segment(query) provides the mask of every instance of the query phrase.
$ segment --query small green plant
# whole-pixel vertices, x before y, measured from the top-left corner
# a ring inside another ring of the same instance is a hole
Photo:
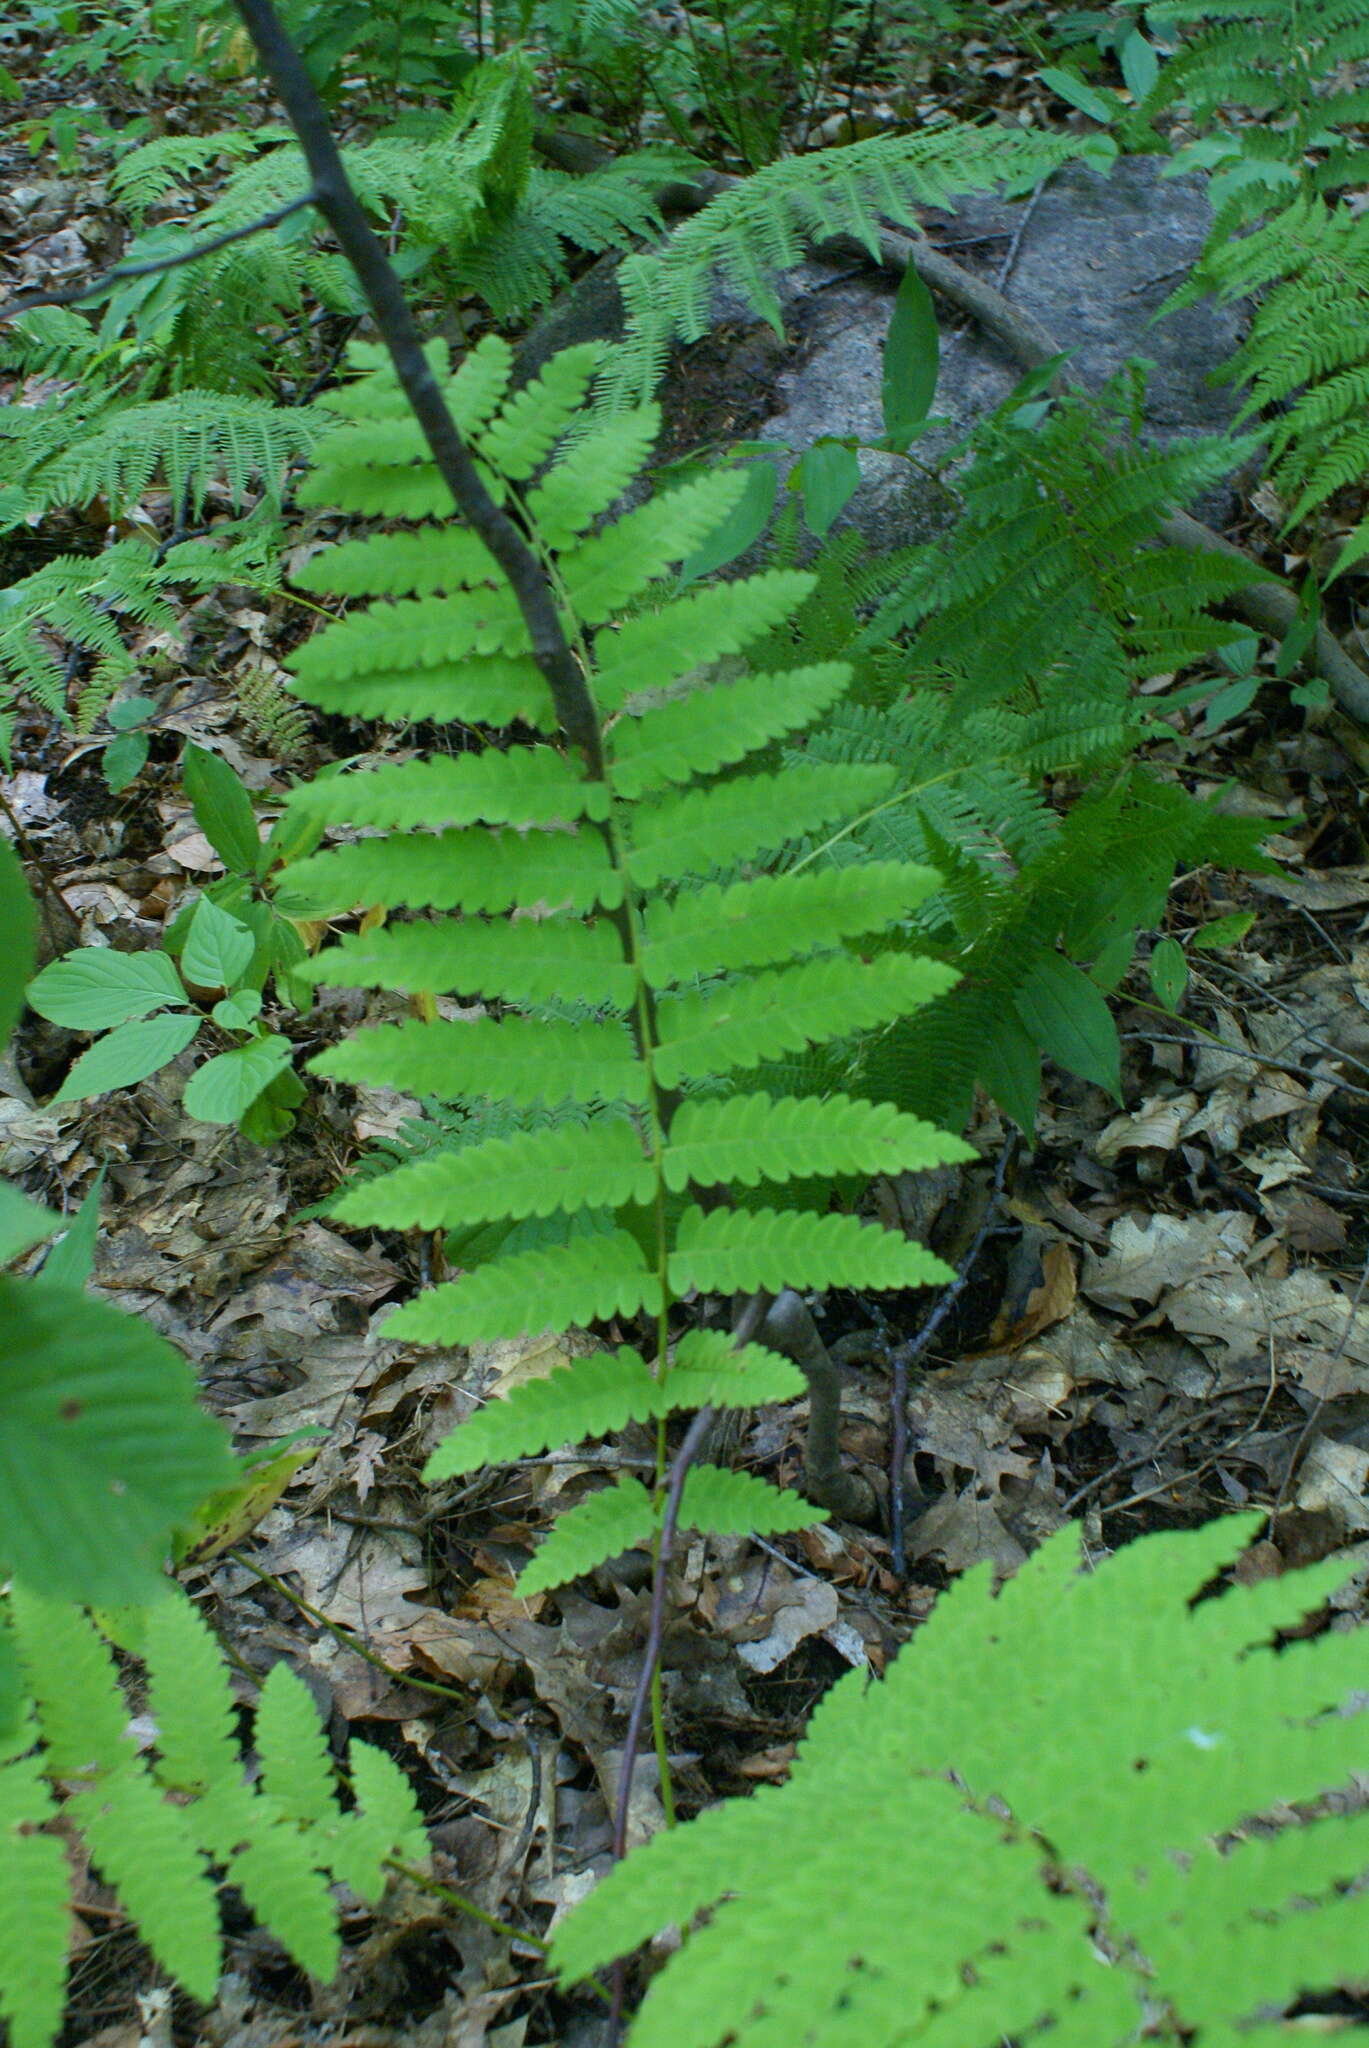
[[[340,1956],[338,1911],[328,1887],[342,1881],[367,1902],[380,1899],[392,1857],[424,1865],[428,1847],[411,1790],[394,1761],[371,1745],[352,1743],[347,1761],[348,1811],[339,1802],[338,1777],[314,1703],[301,1679],[277,1663],[261,1689],[253,1731],[258,1773],[249,1777],[236,1734],[237,1711],[223,1653],[189,1601],[169,1586],[149,1607],[94,1621],[76,1607],[16,1586],[0,1604],[0,1631],[21,1675],[19,1709],[0,1748],[0,2006],[13,2048],[47,2048],[60,2029],[66,1969],[70,1873],[63,1841],[47,1825],[61,1816],[116,1894],[158,1963],[198,2000],[212,2002],[223,1965],[217,1887],[226,1879],[302,1970],[326,1981],[336,1974]],[[146,1707],[155,1725],[152,1752],[140,1749],[129,1731],[130,1710],[111,1651],[141,1663]]]
[[[159,1070],[187,1048],[208,1022],[241,1041],[197,1067],[185,1087],[186,1112],[206,1122],[235,1124],[256,1142],[267,1142],[288,1132],[305,1091],[292,1066],[292,1041],[262,1022],[263,989],[273,975],[277,989],[308,998],[308,985],[296,980],[306,952],[297,928],[275,912],[262,884],[274,866],[310,843],[289,820],[280,820],[265,841],[259,840],[253,806],[235,775],[219,757],[192,745],[187,751],[185,776],[197,821],[229,871],[173,921],[162,949],[129,954],[108,948],[77,948],[43,970],[28,987],[27,1001],[42,1016],[69,1029],[103,1034],[75,1063],[53,1102],[75,1101],[129,1086]]]
[[[984,2048],[1005,2041],[1062,2048],[1122,2048],[1138,2039],[1206,2048],[1297,2039],[1285,2015],[1300,1998],[1360,1978],[1369,1926],[1369,1815],[1339,1815],[1322,1796],[1364,1766],[1363,1632],[1279,1643],[1346,1578],[1345,1559],[1210,1597],[1205,1591],[1261,1523],[1249,1515],[1136,1542],[1092,1571],[1081,1571],[1077,1530],[1060,1530],[994,1599],[987,1564],[955,1583],[880,1683],[854,1671],[829,1692],[813,1717],[787,1783],[711,1809],[631,1853],[555,1932],[551,1956],[568,1982],[707,1912],[650,1987],[630,2036],[632,2048],[895,2048]],[[1363,2042],[1369,2029],[1351,2024],[1337,2037]]]

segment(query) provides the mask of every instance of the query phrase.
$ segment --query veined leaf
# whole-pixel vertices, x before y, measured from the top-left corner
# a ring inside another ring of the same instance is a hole
[[[646,1488],[635,1478],[621,1475],[615,1485],[592,1494],[562,1515],[535,1555],[519,1576],[515,1590],[525,1598],[586,1574],[625,1550],[641,1547],[648,1542],[657,1523],[657,1511]]]
[[[556,1368],[544,1377],[525,1381],[460,1424],[431,1455],[422,1475],[428,1483],[541,1453],[555,1446],[574,1443],[622,1430],[629,1421],[647,1421],[664,1412],[662,1389],[638,1353],[623,1347],[615,1352],[599,1352]]]
[[[616,931],[608,923],[586,924],[557,917],[537,922],[491,923],[453,919],[388,927],[351,935],[298,970],[310,980],[333,986],[375,986],[410,991],[483,993],[517,1001],[542,1002],[566,999],[625,1009],[632,1003],[636,984],[630,965],[623,960]]]
[[[364,1182],[346,1193],[334,1211],[345,1222],[400,1229],[447,1229],[504,1218],[521,1218],[648,1202],[655,1186],[655,1170],[636,1129],[626,1120],[599,1119],[588,1124],[551,1127],[486,1142],[401,1166],[378,1179]]]
[[[424,1344],[475,1343],[579,1326],[616,1314],[659,1313],[662,1294],[657,1276],[648,1269],[641,1248],[626,1231],[615,1230],[553,1247],[512,1254],[488,1263],[459,1281],[438,1286],[398,1311],[384,1326],[390,1336]]]
[[[684,995],[660,1009],[661,1047],[656,1060],[657,1075],[667,1088],[685,1079],[748,1068],[807,1046],[842,1039],[917,1009],[952,987],[958,978],[952,968],[924,958],[887,952],[866,963],[847,955],[823,956],[809,962],[760,973],[708,993]]]
[[[95,1032],[147,1016],[169,1005],[184,1006],[188,999],[170,956],[160,950],[128,954],[105,948],[82,948],[70,953],[43,969],[30,985],[26,999],[41,1017],[70,1029]]]
[[[847,690],[852,672],[847,663],[830,662],[784,673],[749,676],[669,702],[634,719],[622,719],[614,730],[610,778],[618,795],[632,799],[666,784],[682,782],[733,763],[782,735],[806,727]]]
[[[781,962],[806,952],[830,949],[844,939],[879,930],[907,914],[930,894],[940,879],[935,870],[910,863],[873,861],[856,866],[766,876],[727,885],[712,884],[680,895],[672,903],[656,899],[645,908],[643,971],[657,989],[702,975]]]
[[[312,1072],[365,1085],[403,1087],[453,1102],[494,1098],[525,1106],[615,1100],[635,1105],[646,1102],[647,1070],[637,1058],[625,1025],[614,1022],[538,1022],[512,1017],[497,1021],[485,1017],[463,1021],[409,1022],[363,1029],[317,1056],[309,1063]]]
[[[280,1074],[290,1067],[293,1051],[292,1042],[278,1034],[266,1034],[210,1059],[190,1077],[182,1098],[187,1113],[210,1123],[235,1123]]]
[[[548,826],[607,816],[608,796],[602,785],[581,779],[572,767],[550,748],[506,754],[492,751],[393,766],[354,776],[331,778],[293,790],[286,801],[291,809],[320,826],[339,823],[407,830],[484,823],[493,825]]]
[[[52,1101],[53,1105],[82,1099],[130,1086],[159,1070],[188,1046],[197,1034],[201,1020],[198,1015],[173,1012],[118,1026],[104,1035],[76,1061]]]
[[[947,1284],[955,1271],[924,1247],[877,1225],[868,1225],[851,1216],[774,1210],[706,1212],[691,1206],[682,1217],[668,1265],[671,1293],[749,1293],[764,1289],[775,1294],[788,1286],[819,1289],[849,1287],[879,1290]]]
[[[892,765],[858,764],[847,766],[802,766],[781,775],[739,777],[713,788],[664,797],[638,807],[633,814],[627,866],[634,883],[649,891],[662,882],[730,867],[876,804],[892,787],[897,775]]]
[[[892,1104],[855,1101],[845,1096],[772,1098],[761,1094],[723,1099],[687,1099],[676,1111],[663,1164],[667,1186],[678,1192],[692,1185],[741,1184],[854,1173],[891,1175],[976,1158],[974,1148],[919,1118],[899,1113]]]

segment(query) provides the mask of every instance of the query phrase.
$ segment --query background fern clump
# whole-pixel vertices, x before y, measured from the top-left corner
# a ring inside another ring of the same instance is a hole
[[[935,883],[925,866],[891,860],[848,872],[767,875],[764,860],[797,834],[826,827],[886,794],[895,774],[887,764],[779,766],[774,746],[825,714],[846,688],[849,670],[837,660],[750,675],[736,657],[801,602],[813,578],[789,569],[677,594],[669,572],[724,520],[745,484],[736,473],[707,475],[594,530],[638,472],[659,428],[654,405],[587,431],[544,468],[581,404],[599,358],[594,346],[563,351],[532,385],[510,394],[511,351],[490,336],[446,384],[449,407],[497,496],[532,536],[601,723],[581,749],[515,732],[551,735],[557,719],[519,611],[480,542],[461,526],[421,527],[347,543],[311,561],[303,580],[321,594],[388,598],[325,629],[292,658],[300,694],[335,713],[459,723],[483,734],[471,749],[314,783],[290,801],[311,823],[383,830],[289,869],[277,903],[297,915],[332,915],[357,905],[449,913],[366,928],[320,955],[314,979],[404,992],[425,1015],[360,1031],[315,1061],[315,1071],[541,1123],[410,1163],[347,1192],[334,1213],[349,1223],[458,1232],[505,1219],[523,1225],[489,1262],[418,1297],[386,1327],[423,1343],[463,1343],[615,1318],[648,1319],[649,1351],[601,1352],[513,1394],[459,1428],[429,1466],[434,1477],[703,1405],[741,1406],[791,1395],[803,1384],[788,1362],[696,1327],[676,1344],[675,1303],[803,1286],[915,1287],[946,1272],[923,1248],[848,1215],[780,1210],[764,1190],[841,1173],[912,1169],[967,1156],[964,1144],[884,1104],[768,1093],[745,1080],[767,1061],[907,1015],[954,982],[951,970],[898,950],[869,957],[868,937],[899,925]],[[420,519],[447,511],[447,493],[387,372],[373,372],[341,398],[354,420],[327,443],[304,497],[371,515]],[[519,1583],[547,1587],[653,1535],[662,1507],[635,1479],[566,1513]],[[690,1475],[682,1511],[690,1526],[766,1531],[813,1520],[812,1508],[753,1479],[701,1466]],[[458,1022],[433,1016],[435,997],[484,997],[484,1014]],[[725,1201],[736,1186],[752,1194],[744,1212]]]
[[[1086,1574],[1073,1528],[1059,1531],[994,1599],[987,1563],[956,1582],[880,1684],[852,1672],[818,1706],[787,1783],[717,1807],[631,1853],[553,1936],[553,1961],[572,1980],[706,1909],[710,1913],[652,1983],[630,2035],[632,2048],[888,2048],[915,2040],[929,2048],[996,2048],[1002,2041],[1065,2048],[1120,2048],[1139,2040],[1217,2048],[1274,2048],[1303,2034],[1281,2016],[1300,1996],[1362,1975],[1369,1922],[1369,1814],[1334,1815],[1320,1796],[1364,1765],[1364,1714],[1342,1706],[1364,1684],[1364,1648],[1356,1632],[1275,1645],[1346,1578],[1346,1560],[1200,1599],[1262,1519],[1244,1515],[1196,1531],[1143,1538]],[[1347,2023],[1335,2038],[1364,2042],[1369,2028]],[[1277,1806],[1286,1825],[1257,1820]]]

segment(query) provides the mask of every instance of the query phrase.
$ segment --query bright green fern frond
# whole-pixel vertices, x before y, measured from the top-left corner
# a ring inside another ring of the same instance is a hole
[[[521,483],[530,477],[543,463],[572,420],[590,384],[602,352],[599,344],[591,342],[568,348],[553,356],[536,378],[509,396],[495,419],[482,432],[479,445],[482,455],[501,475]]]
[[[300,971],[323,985],[384,987],[408,993],[480,992],[520,1003],[543,1003],[564,1000],[627,1011],[632,1002],[636,985],[610,925],[552,918],[539,922],[490,923],[458,920],[407,924],[347,936],[327,952],[302,966]]]
[[[693,1289],[706,1294],[750,1293],[762,1289],[776,1293],[800,1275],[804,1286],[888,1289],[944,1284],[955,1277],[952,1269],[922,1246],[855,1217],[769,1210],[708,1212],[691,1206],[681,1219],[669,1265],[671,1289],[679,1295]]]
[[[476,1343],[582,1326],[613,1315],[658,1314],[662,1301],[659,1279],[648,1269],[640,1245],[627,1231],[615,1230],[575,1239],[568,1244],[510,1255],[494,1260],[458,1282],[440,1285],[398,1311],[385,1325],[393,1336],[424,1344]]]
[[[468,825],[480,821],[491,825],[548,826],[586,817],[600,819],[608,814],[607,794],[600,785],[587,782],[549,748],[512,757],[491,751],[406,763],[347,778],[333,778],[292,790],[287,800],[291,810],[320,825],[345,822],[406,830]]]
[[[806,1382],[799,1368],[778,1354],[754,1343],[738,1347],[722,1332],[694,1328],[681,1338],[660,1387],[662,1410],[757,1406],[800,1398],[806,1391]]]
[[[665,678],[687,673],[679,657],[688,655],[688,673],[734,654],[787,619],[814,587],[815,578],[806,572],[778,569],[689,592],[620,624],[596,640],[596,700],[602,712],[616,709],[635,692],[659,690]]]
[[[232,1858],[231,1875],[256,1919],[271,1930],[301,1968],[326,1983],[336,1976],[341,1954],[336,1912],[326,1878],[316,1866],[316,1853],[308,1836],[299,1834],[290,1822],[281,1820],[247,1844]]]
[[[610,779],[616,794],[631,799],[672,783],[681,783],[732,764],[781,736],[808,726],[845,691],[852,675],[848,664],[830,663],[782,674],[749,676],[669,702],[632,720],[624,719],[614,730]]]
[[[682,1493],[679,1517],[679,1527],[713,1535],[756,1533],[770,1535],[805,1529],[828,1519],[827,1513],[792,1491],[776,1488],[752,1474],[736,1472],[708,1464],[696,1464],[688,1472]]]
[[[303,588],[319,594],[346,596],[425,596],[494,582],[498,568],[479,538],[466,528],[452,526],[382,534],[328,548],[295,571],[292,579]]]
[[[589,529],[608,511],[640,473],[660,433],[660,409],[655,403],[642,406],[583,438],[560,456],[526,497],[527,512],[546,547],[560,552]]]
[[[19,1659],[41,1723],[49,1772],[64,1779],[84,1780],[131,1766],[135,1753],[125,1734],[127,1717],[110,1652],[87,1616],[63,1601],[39,1598],[20,1583],[10,1590],[9,1601]]]
[[[236,1711],[219,1647],[195,1608],[178,1592],[162,1599],[148,1612],[143,1653],[148,1667],[150,1708],[157,1727],[156,1777],[168,1788],[180,1794],[204,1794],[214,1783],[236,1779],[241,1767],[235,1735]]]
[[[430,1851],[413,1791],[400,1768],[387,1753],[368,1743],[355,1741],[350,1745],[348,1763],[356,1805],[334,1832],[329,1863],[336,1877],[369,1903],[378,1903],[387,1879],[385,1860],[391,1857],[411,1866],[424,1867]]]
[[[827,956],[792,967],[768,971],[705,994],[685,994],[662,1007],[657,1075],[670,1088],[683,1080],[750,1068],[807,1046],[848,1037],[919,1009],[953,987],[958,977],[954,969],[927,959],[886,952],[866,964],[851,958]]]
[[[933,891],[938,879],[935,870],[907,863],[871,861],[863,866],[767,876],[728,885],[711,884],[669,902],[655,901],[646,910],[643,970],[652,987],[661,988],[720,971],[771,965],[807,952],[837,947],[843,940],[877,930],[907,915]]]
[[[732,1184],[752,1187],[764,1180],[783,1181],[798,1177],[836,1178],[845,1174],[895,1174],[975,1158],[973,1148],[918,1118],[901,1115],[891,1104],[860,1102],[839,1095],[825,1099],[755,1096],[685,1100],[673,1119],[663,1165],[666,1184],[674,1190]]]
[[[637,598],[674,565],[693,553],[736,507],[746,487],[746,477],[739,469],[716,471],[645,503],[563,555],[558,568],[576,615],[586,627],[600,625]]]
[[[360,1031],[319,1055],[310,1064],[314,1072],[364,1085],[401,1087],[451,1102],[494,1097],[522,1107],[614,1100],[637,1106],[646,1101],[647,1071],[635,1054],[625,1025],[619,1023],[539,1021],[511,1017],[500,1021],[480,1017],[464,1021],[410,1022]]]
[[[613,1486],[594,1493],[562,1515],[532,1561],[520,1574],[515,1589],[524,1598],[563,1584],[596,1568],[622,1552],[646,1545],[659,1521],[650,1495],[639,1480],[624,1475]]]
[[[1336,1783],[1362,1745],[1354,1717],[1337,1711],[1363,1658],[1352,1638],[1323,1634],[1278,1650],[1258,1646],[1328,1595],[1345,1563],[1263,1585],[1198,1598],[1260,1518],[1245,1517],[1180,1535],[1143,1539],[1090,1575],[1079,1572],[1076,1532],[1061,1530],[994,1601],[986,1568],[960,1580],[876,1687],[853,1674],[823,1700],[786,1786],[715,1810],[636,1851],[557,1932],[553,1959],[575,1977],[709,1905],[716,1910],[651,1987],[631,2036],[635,2048],[745,2048],[809,2037],[848,2048],[893,2048],[912,2023],[937,2048],[978,2040],[1056,2038],[1087,2048],[1123,2048],[1160,2008],[1200,2042],[1284,2038],[1266,2019],[1306,1991],[1335,1988],[1362,1952],[1366,1895],[1338,1887],[1366,1867],[1359,1826],[1328,1818],[1324,1806],[1288,1827],[1289,1804]],[[861,1900],[858,1867],[894,1868],[911,1831],[921,1847],[908,1907],[872,1921]],[[1249,1829],[1236,1824],[1274,1808],[1282,1817]],[[1110,1711],[1097,1714],[1099,1671]]]
[[[67,1806],[104,1878],[114,1887],[156,1959],[202,2002],[213,2000],[222,1964],[217,1900],[205,1857],[196,1845],[191,1821],[183,1810],[169,1803],[143,1769],[130,1764],[75,1794]]]
[[[36,508],[83,505],[102,495],[115,512],[135,505],[155,479],[160,479],[178,507],[184,502],[198,513],[211,484],[222,487],[235,507],[258,485],[276,505],[282,500],[289,468],[317,444],[324,424],[322,415],[306,407],[281,408],[255,397],[185,389],[164,398],[124,406],[101,418],[89,433],[79,434],[64,451],[41,464],[26,481]]]
[[[64,1846],[54,1834],[42,1832],[58,1811],[41,1774],[41,1760],[35,1755],[13,1757],[0,1764],[0,2018],[5,2022],[12,2048],[48,2048],[59,2032],[63,2013],[69,1928],[68,1904],[69,1873]]]
[[[874,806],[888,793],[897,776],[891,764],[840,767],[799,767],[783,775],[746,777],[682,795],[668,794],[638,808],[634,814],[626,868],[635,885],[649,891],[660,883],[730,869],[762,853]]]
[[[284,1662],[276,1663],[262,1687],[256,1715],[255,1740],[260,1759],[263,1789],[280,1814],[297,1823],[330,1823],[337,1815],[334,1774],[319,1713],[306,1687]]]
[[[459,1425],[430,1456],[423,1475],[429,1482],[540,1454],[554,1445],[573,1443],[619,1431],[631,1421],[645,1422],[664,1412],[663,1390],[638,1353],[624,1347],[613,1353],[599,1352],[558,1367],[544,1377],[525,1381]]]
[[[480,1222],[648,1202],[656,1180],[653,1163],[643,1155],[641,1138],[628,1121],[600,1119],[584,1127],[547,1128],[476,1145],[463,1151],[413,1163],[345,1194],[334,1213],[347,1222],[403,1229],[449,1229]]]
[[[276,889],[276,906],[291,917],[331,916],[357,905],[449,909],[486,914],[545,905],[586,913],[598,906],[613,908],[622,900],[623,881],[611,865],[603,839],[594,832],[523,833],[472,830],[457,832],[362,840],[291,865]]]

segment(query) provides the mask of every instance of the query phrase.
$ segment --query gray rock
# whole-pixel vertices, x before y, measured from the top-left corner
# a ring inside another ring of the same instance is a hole
[[[1121,159],[1107,178],[1079,164],[1065,168],[1031,199],[970,198],[931,232],[939,247],[994,280],[1011,251],[1004,292],[1072,351],[1069,375],[1088,390],[1099,387],[1133,355],[1153,360],[1146,414],[1161,437],[1221,430],[1235,410],[1231,392],[1206,381],[1240,343],[1242,310],[1205,301],[1150,326],[1151,317],[1196,261],[1212,218],[1201,178],[1162,179],[1160,158]],[[743,433],[787,442],[798,454],[823,435],[880,439],[882,352],[894,301],[890,281],[872,270],[843,273],[806,263],[778,279],[788,348],[770,358],[775,404],[763,418],[754,403],[757,316],[725,289],[714,293],[714,343],[735,335],[739,384],[748,381],[752,400]],[[926,539],[945,525],[949,496],[927,469],[1012,389],[1022,372],[1003,346],[940,303],[941,360],[934,410],[945,422],[913,445],[911,460],[867,448],[861,451],[862,483],[843,517],[881,550]],[[623,316],[611,260],[604,260],[561,297],[533,328],[519,355],[524,375],[572,341],[620,336]],[[681,349],[660,391],[672,444],[732,439],[742,396],[710,365],[714,386],[700,406],[698,360]],[[1196,510],[1218,523],[1229,509],[1229,493],[1218,492]]]

